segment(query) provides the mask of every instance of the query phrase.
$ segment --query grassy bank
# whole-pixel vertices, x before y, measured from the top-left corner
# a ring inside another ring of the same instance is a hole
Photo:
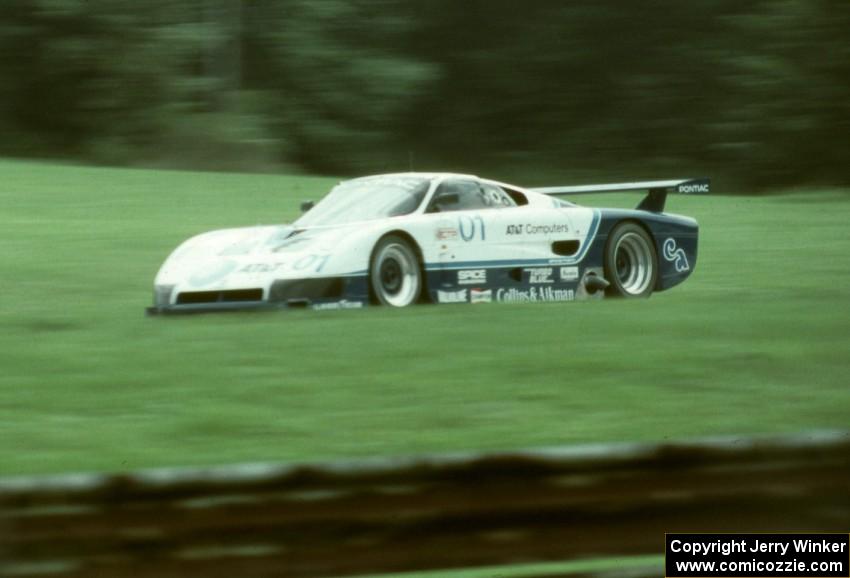
[[[646,440],[847,426],[850,409],[848,342],[850,327],[847,215],[850,195],[822,190],[764,198],[711,196],[670,198],[667,209],[696,217],[701,225],[700,257],[694,275],[683,286],[641,302],[612,301],[558,305],[423,306],[401,311],[381,310],[215,315],[173,319],[145,318],[153,277],[168,252],[187,236],[213,228],[292,220],[300,200],[318,197],[336,181],[324,178],[117,170],[0,161],[0,287],[0,475],[275,460],[280,461],[477,449],[498,449],[617,440]],[[636,197],[608,198],[599,201],[636,205]]]

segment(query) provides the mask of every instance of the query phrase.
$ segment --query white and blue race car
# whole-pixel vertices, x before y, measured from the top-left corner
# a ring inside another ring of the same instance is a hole
[[[708,179],[691,179],[529,189],[468,175],[445,173],[404,173],[365,177],[341,182],[314,206],[304,204],[305,213],[292,224],[228,229],[203,233],[184,242],[165,261],[155,279],[152,314],[234,309],[307,307],[317,309],[359,308],[371,303],[401,308],[416,303],[557,302],[608,296],[645,297],[681,283],[694,269],[697,253],[698,226],[692,218],[663,213],[667,192],[708,193]],[[584,207],[558,198],[564,194],[644,190],[648,192],[635,210]]]

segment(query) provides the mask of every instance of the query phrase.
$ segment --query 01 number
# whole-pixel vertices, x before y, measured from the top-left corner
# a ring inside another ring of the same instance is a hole
[[[485,224],[483,218],[479,215],[469,216],[471,215],[463,215],[459,217],[459,229],[460,235],[463,241],[468,242],[480,237],[483,242],[486,238]]]

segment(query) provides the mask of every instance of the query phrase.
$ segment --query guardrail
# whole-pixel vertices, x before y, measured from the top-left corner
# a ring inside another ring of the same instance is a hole
[[[164,469],[112,475],[67,475],[0,479],[0,576],[31,576],[72,577],[296,577],[363,574],[627,556],[663,552],[664,532],[822,531],[847,532],[850,519],[850,433],[814,433],[794,436],[650,444],[597,445],[535,451],[398,459],[379,459],[311,465],[251,465],[202,469]]]

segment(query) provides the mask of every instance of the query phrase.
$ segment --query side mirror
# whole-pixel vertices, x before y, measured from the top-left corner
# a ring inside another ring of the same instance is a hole
[[[307,200],[309,201],[303,201],[300,205],[300,209],[302,213],[305,213],[311,209],[315,206],[315,202],[311,200]]]

